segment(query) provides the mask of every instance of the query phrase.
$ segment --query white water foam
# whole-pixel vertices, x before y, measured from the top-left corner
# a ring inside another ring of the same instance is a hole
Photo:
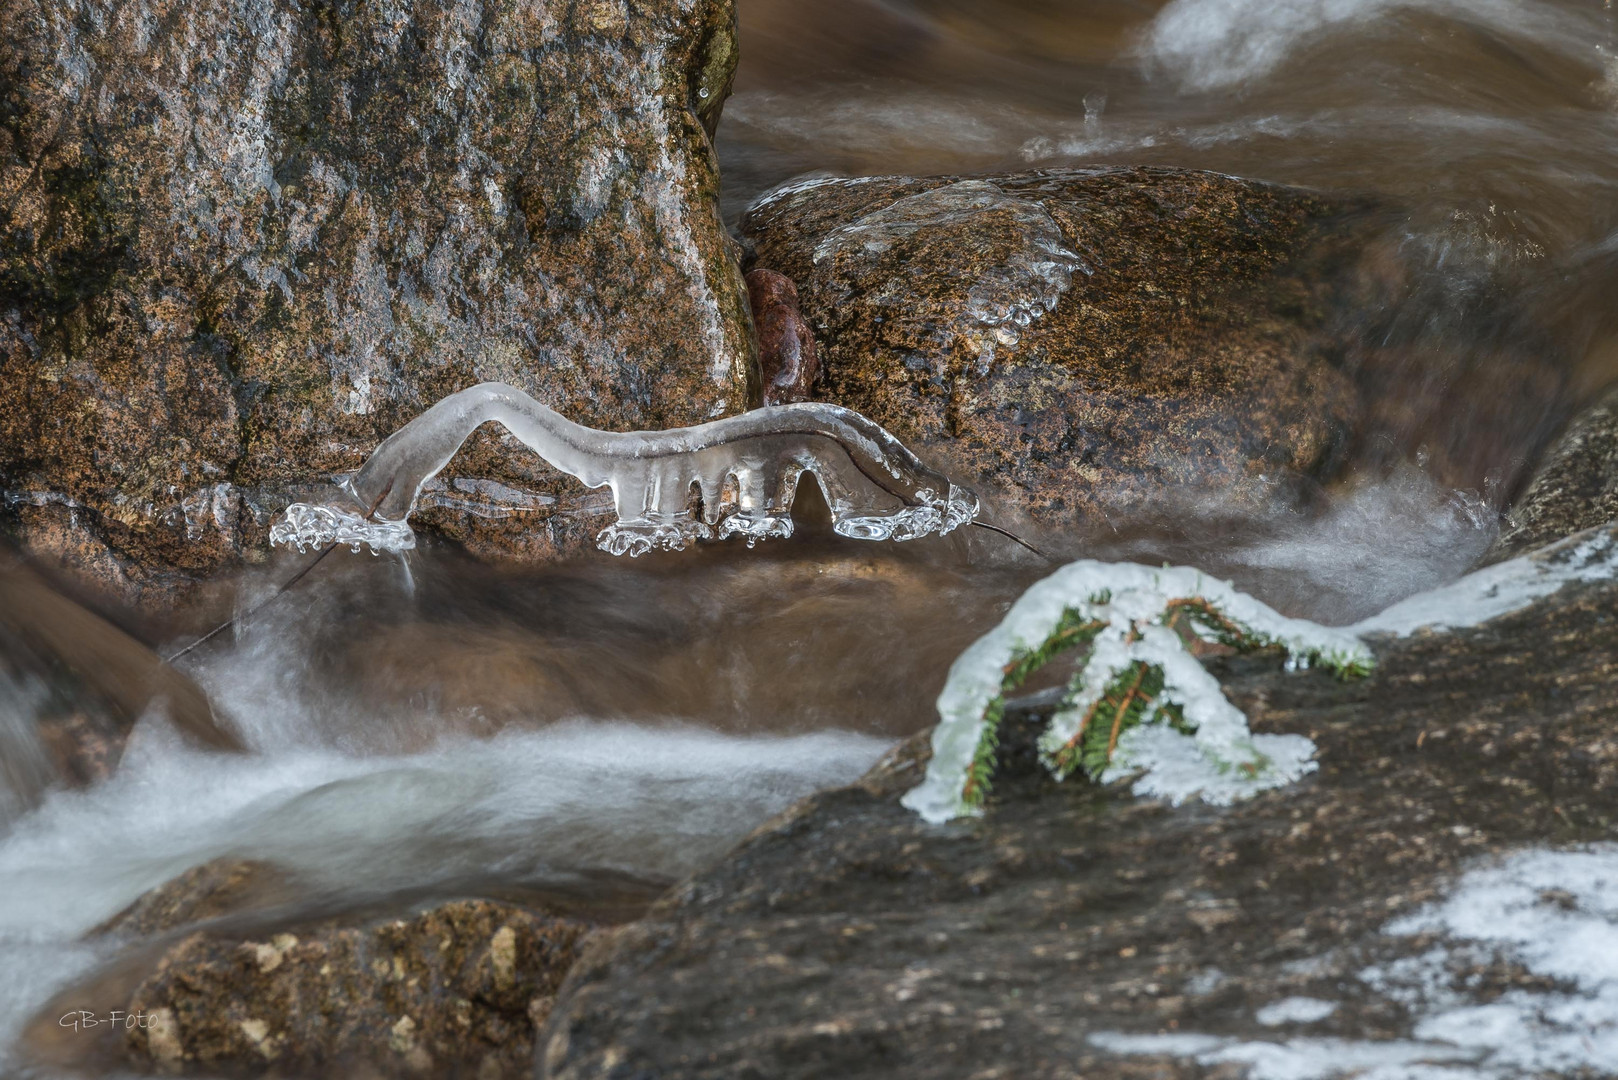
[[[1265,76],[1308,45],[1332,31],[1366,28],[1401,10],[1417,10],[1484,27],[1504,36],[1523,37],[1574,55],[1590,55],[1594,25],[1586,19],[1539,2],[1516,0],[1175,0],[1160,11],[1143,35],[1139,51],[1149,70],[1168,72],[1184,89],[1200,91],[1222,89]]]
[[[1450,584],[1413,595],[1350,627],[1358,635],[1387,634],[1404,637],[1419,630],[1440,630],[1475,626],[1526,607],[1536,600],[1554,593],[1570,582],[1608,580],[1618,576],[1618,524],[1578,534],[1528,555],[1478,570]]]
[[[428,751],[409,755],[356,756],[328,747],[283,748],[271,754],[223,755],[192,751],[174,732],[146,721],[138,727],[116,775],[87,790],[56,790],[0,839],[0,1015],[0,1075],[17,1030],[60,986],[106,957],[106,948],[82,943],[79,936],[151,888],[204,861],[227,855],[265,859],[290,869],[313,892],[361,900],[496,874],[501,882],[565,885],[590,871],[617,872],[655,880],[682,877],[714,858],[758,823],[815,790],[858,778],[890,744],[883,739],[832,731],[794,737],[734,737],[689,727],[578,720],[538,730],[508,731],[489,739],[446,739]]]

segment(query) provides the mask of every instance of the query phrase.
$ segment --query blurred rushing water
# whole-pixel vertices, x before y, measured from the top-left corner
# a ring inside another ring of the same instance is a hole
[[[204,860],[230,854],[272,859],[297,876],[307,909],[515,888],[625,914],[809,791],[857,778],[894,739],[927,726],[948,665],[1045,567],[985,533],[899,545],[858,544],[806,526],[802,537],[750,551],[737,542],[631,562],[600,557],[524,572],[488,569],[431,548],[398,560],[338,554],[295,590],[184,664],[251,752],[210,756],[185,745],[156,711],[138,726],[118,774],[86,791],[55,790],[26,814],[12,794],[44,766],[29,739],[35,688],[0,682],[0,970],[0,1071],[12,1066],[11,1033],[56,988],[112,951],[78,936],[147,889]],[[729,220],[764,189],[800,173],[975,172],[1115,161],[1198,167],[1388,199],[1432,283],[1411,314],[1445,335],[1456,297],[1506,289],[1551,330],[1583,395],[1618,373],[1618,50],[1611,0],[739,0],[743,65],[719,134]],[[1314,514],[1244,505],[1166,505],[1118,530],[1103,522],[1054,544],[1063,554],[1199,565],[1290,613],[1342,624],[1463,573],[1495,536],[1499,491],[1448,491],[1411,460],[1323,494]],[[263,598],[299,564],[284,555],[244,580],[242,609]]]
[[[1531,302],[1555,326],[1585,387],[1617,374],[1618,289],[1618,19],[1609,0],[940,0],[741,0],[742,67],[719,134],[727,216],[734,220],[759,192],[793,175],[816,170],[853,174],[982,172],[1100,163],[1176,165],[1384,198],[1402,210],[1411,248],[1422,250],[1452,291],[1495,281]]]

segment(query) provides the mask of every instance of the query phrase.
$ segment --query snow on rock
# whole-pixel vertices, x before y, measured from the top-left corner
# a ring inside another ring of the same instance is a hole
[[[1362,637],[1473,626],[1522,608],[1573,581],[1609,579],[1618,574],[1618,528],[1610,526],[1581,533],[1526,556],[1479,570],[1445,586],[1411,597],[1362,622],[1340,629],[1282,616],[1257,600],[1192,568],[1076,561],[1028,589],[998,626],[956,659],[938,701],[940,722],[933,735],[933,756],[924,782],[904,797],[904,804],[934,823],[981,811],[985,755],[991,757],[1000,704],[1020,660],[1052,646],[1061,627],[1083,622],[1101,627],[1041,741],[1042,755],[1060,779],[1072,770],[1061,754],[1083,736],[1096,708],[1133,666],[1144,665],[1163,676],[1151,710],[1135,725],[1117,725],[1102,783],[1135,777],[1134,793],[1179,803],[1194,797],[1219,806],[1292,781],[1313,769],[1313,744],[1301,735],[1251,735],[1246,721],[1168,624],[1176,609],[1188,615],[1197,634],[1223,628],[1223,637],[1242,647],[1280,646],[1291,669],[1319,664],[1343,676],[1367,673],[1374,661]],[[1177,705],[1183,724],[1163,712],[1162,705]]]
[[[1058,754],[1082,735],[1086,718],[1120,676],[1139,663],[1161,671],[1163,683],[1153,715],[1162,715],[1161,705],[1178,706],[1184,724],[1142,723],[1121,734],[1103,782],[1142,772],[1134,790],[1178,803],[1195,796],[1219,805],[1289,782],[1313,768],[1313,743],[1299,735],[1251,735],[1244,715],[1226,700],[1221,689],[1166,623],[1173,609],[1209,613],[1229,626],[1245,646],[1279,645],[1298,668],[1321,664],[1341,673],[1361,670],[1371,663],[1370,651],[1352,634],[1285,617],[1230,585],[1190,568],[1159,568],[1085,560],[1068,565],[1025,592],[1000,624],[957,658],[938,701],[940,717],[926,780],[904,797],[904,804],[934,823],[980,810],[968,791],[972,768],[987,738],[992,739],[996,711],[1008,674],[1020,658],[1047,648],[1063,621],[1099,624],[1088,659],[1079,670],[1040,745],[1047,762],[1062,776]]]
[[[1245,1064],[1248,1080],[1322,1080],[1369,1073],[1379,1080],[1499,1080],[1550,1073],[1607,1075],[1618,1058],[1618,844],[1571,850],[1530,849],[1464,875],[1445,900],[1386,925],[1382,934],[1395,938],[1436,934],[1439,943],[1415,955],[1362,969],[1357,978],[1375,993],[1405,1005],[1413,1019],[1410,1039],[1295,1038],[1275,1042],[1197,1033],[1153,1034],[1095,1033],[1089,1041],[1099,1048],[1120,1055],[1165,1055],[1192,1058],[1200,1065]],[[1453,973],[1490,959],[1518,965],[1548,981],[1547,989],[1515,989],[1488,998],[1457,980]],[[1259,1009],[1256,1019],[1263,1024],[1324,1019],[1337,1006],[1314,999],[1290,998]]]

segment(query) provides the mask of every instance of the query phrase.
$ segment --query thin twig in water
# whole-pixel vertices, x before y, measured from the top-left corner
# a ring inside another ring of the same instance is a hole
[[[240,619],[245,623],[292,588],[316,567],[339,545],[335,541],[325,546],[318,554],[267,598],[247,611]],[[165,663],[172,663],[185,656],[233,625],[236,621],[234,617],[226,620],[186,647],[164,658]],[[390,480],[365,514],[365,521],[373,520],[378,509],[394,486]]]
[[[973,519],[970,524],[995,532],[1008,538],[1048,562],[1055,562],[1053,558],[1008,530],[981,520]]]

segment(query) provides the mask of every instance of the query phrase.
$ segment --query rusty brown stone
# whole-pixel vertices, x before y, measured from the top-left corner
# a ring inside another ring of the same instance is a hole
[[[491,1078],[529,1075],[535,1028],[546,1020],[556,992],[590,930],[586,924],[489,901],[469,900],[447,903],[414,916],[363,927],[326,926],[247,940],[196,933],[173,946],[131,997],[128,1010],[150,1017],[149,1026],[129,1031],[125,1043],[131,1062],[165,1071],[291,1072],[303,1076],[349,1076],[356,1067],[381,1077],[465,1074]]]
[[[1432,348],[1419,327],[1391,327],[1370,318],[1410,292],[1412,269],[1390,253],[1390,220],[1381,208],[1353,200],[1210,173],[1158,168],[1099,167],[995,176],[824,178],[790,184],[762,197],[741,221],[755,264],[792,278],[820,351],[817,398],[854,408],[958,470],[991,500],[1046,527],[1067,529],[1085,520],[1114,522],[1167,495],[1300,497],[1356,464],[1380,465],[1385,443],[1395,459],[1428,445],[1435,472],[1447,483],[1481,488],[1486,475],[1509,485],[1513,466],[1556,420],[1561,385],[1553,350],[1522,349],[1506,338],[1477,347],[1460,333]],[[1508,354],[1516,369],[1490,358],[1489,349]]]
[[[129,1069],[172,1074],[296,1076],[310,1078],[457,1076],[516,1079],[530,1075],[535,1030],[544,1023],[563,978],[593,930],[592,924],[504,902],[465,898],[393,918],[351,916],[292,923],[235,918],[137,948],[115,964],[61,994],[30,1027],[26,1040],[34,1059],[64,1068]],[[121,934],[159,933],[223,914],[264,907],[281,880],[275,868],[248,861],[222,860],[195,869],[147,895],[106,927]],[[141,1019],[128,1027],[66,1035],[54,1022],[63,1010],[93,1006],[103,1017],[115,1010]]]
[[[813,333],[801,315],[796,287],[790,278],[771,270],[756,267],[746,275],[753,318],[759,346],[759,361],[764,405],[774,405],[811,400],[819,369]]]
[[[627,430],[695,422],[746,408],[755,369],[742,273],[717,211],[718,176],[710,138],[736,62],[731,0],[530,4],[507,0],[473,10],[441,0],[339,10],[278,0],[181,0],[158,17],[103,0],[70,14],[55,0],[0,0],[5,124],[0,126],[0,501],[7,528],[28,551],[74,563],[125,596],[165,604],[191,583],[262,551],[269,519],[303,487],[357,467],[382,438],[444,394],[490,378],[517,384],[581,423]],[[490,478],[546,503],[535,513],[481,518],[467,507],[439,506],[432,521],[528,558],[571,547],[587,530],[540,528],[544,543],[510,539],[553,517],[591,513],[575,486],[538,464],[465,461],[446,475]]]

